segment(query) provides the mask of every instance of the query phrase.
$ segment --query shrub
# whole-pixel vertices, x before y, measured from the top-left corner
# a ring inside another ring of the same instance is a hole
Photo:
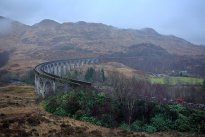
[[[148,125],[146,124],[143,128],[144,131],[149,133],[153,133],[157,131],[157,130],[154,126],[150,125]]]
[[[131,131],[130,126],[127,124],[123,122],[122,125],[121,123],[119,127],[125,130],[130,131]]]
[[[43,102],[43,106],[45,109],[47,111],[51,113],[54,113],[56,109],[58,106],[58,105],[54,97],[50,98],[50,99]]]
[[[115,121],[112,116],[113,115],[106,114],[102,114],[100,118],[102,122],[103,122],[106,127],[113,127],[115,125]]]
[[[198,131],[202,133],[205,133],[205,112],[196,110],[195,109],[194,114],[193,112],[190,116],[190,120],[192,124],[191,124],[193,128],[194,131],[198,132]]]
[[[186,108],[179,104],[175,105],[169,105],[169,109],[172,111],[176,111],[175,112],[179,113],[185,109]]]
[[[48,98],[44,101],[44,107],[47,111],[57,115],[64,116],[70,116],[76,119],[80,119],[84,121],[90,122],[98,125],[102,125],[108,127],[112,127],[118,125],[118,121],[117,120],[119,111],[118,110],[119,107],[117,101],[111,98],[111,97],[104,93],[99,93],[91,91],[74,90],[67,93],[50,97]]]
[[[170,125],[172,124],[170,120],[165,118],[163,115],[159,114],[157,115],[155,115],[151,120],[151,125],[157,129],[157,131],[166,131],[170,129]]]
[[[80,108],[80,106],[75,97],[70,96],[69,99],[68,97],[64,105],[64,109],[70,114],[72,115],[76,113],[76,110],[77,112]]]
[[[84,114],[85,114],[87,113],[83,110],[79,110],[77,111],[76,111],[75,115],[75,119],[79,119],[77,120],[81,119],[81,116],[82,118]]]
[[[93,116],[83,115],[80,119],[80,120],[92,123],[93,124],[99,125],[99,126],[103,125],[101,122],[101,121],[94,117]]]
[[[160,131],[177,130],[183,132],[192,131],[196,132],[205,133],[205,112],[196,110],[191,110],[184,107],[180,105],[159,105],[150,103],[143,101],[136,101],[136,106],[135,104],[133,119],[133,123],[129,125],[126,121],[126,109],[124,109],[123,105],[119,104],[117,100],[105,93],[90,91],[84,91],[81,89],[78,89],[65,93],[54,96],[49,97],[43,101],[43,106],[45,110],[51,113],[62,116],[69,116],[81,120],[95,124],[107,127],[119,127],[128,131],[144,131],[150,133],[157,132],[155,131]]]
[[[131,130],[136,131],[143,131],[143,122],[138,120],[134,121],[131,125]]]
[[[181,114],[180,113],[179,117],[175,122],[175,129],[182,132],[189,131],[190,131],[190,127],[191,127],[190,123],[189,118]]]
[[[60,107],[56,108],[56,109],[53,113],[53,114],[63,116],[68,116],[69,114],[61,107]]]

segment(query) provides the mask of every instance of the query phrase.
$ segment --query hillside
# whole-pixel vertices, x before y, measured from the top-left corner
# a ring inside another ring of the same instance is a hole
[[[167,137],[178,136],[182,135],[187,137],[191,135],[188,133],[180,133],[175,131],[169,132],[148,134],[140,132],[129,132],[125,130],[117,129],[111,129],[98,126],[85,122],[80,121],[72,119],[68,117],[62,117],[54,115],[48,113],[37,103],[38,101],[36,100],[33,87],[28,85],[17,85],[13,84],[11,85],[1,85],[0,90],[1,95],[0,100],[0,136],[66,136],[77,137],[81,136],[100,137],[104,136],[135,137],[155,137],[162,136]]]
[[[127,49],[127,50],[122,53],[115,53],[111,55],[108,56],[112,58],[111,60],[123,63],[124,64],[133,68],[143,70],[147,72],[156,73],[169,73],[173,70],[184,70],[188,71],[191,75],[205,76],[204,70],[205,66],[204,56],[192,57],[191,57],[187,55],[182,56],[174,54],[171,54],[164,49],[160,47],[150,43],[141,43],[143,44],[133,45]]]
[[[74,23],[66,22],[61,24],[52,20],[46,19],[42,21],[31,26],[25,25],[25,24],[2,17],[1,16],[0,21],[4,23],[6,27],[0,34],[0,48],[2,52],[4,51],[9,52],[9,56],[8,63],[0,69],[5,69],[10,71],[19,72],[30,69],[39,63],[50,60],[73,58],[87,57],[111,55],[115,54],[117,55],[121,53],[127,52],[134,45],[140,45],[143,43],[151,43],[151,49],[153,44],[154,45],[161,48],[160,52],[164,52],[163,55],[167,54],[173,57],[176,55],[178,57],[177,59],[173,58],[173,59],[177,67],[182,61],[177,62],[179,58],[185,62],[189,62],[190,63],[185,63],[185,67],[178,67],[181,69],[191,68],[191,72],[198,72],[198,69],[204,68],[204,64],[200,64],[201,60],[205,59],[205,47],[193,44],[187,41],[177,37],[170,35],[164,35],[160,34],[151,28],[147,28],[138,30],[130,29],[122,29],[107,25],[99,23],[87,23],[82,21]],[[154,55],[158,56],[158,61],[163,60],[162,56],[156,55],[157,53],[153,52]],[[152,61],[151,56],[146,59]],[[190,64],[196,67],[190,67],[189,68]],[[202,73],[197,74],[202,76]]]
[[[25,85],[26,84],[19,85],[11,84],[9,85],[1,85],[0,90],[1,97],[0,98],[0,136],[35,136],[33,137],[40,136],[57,136],[55,137],[61,136],[78,137],[80,136],[85,137],[89,136],[90,137],[103,137],[107,136],[130,137],[157,137],[161,136],[166,137],[181,136],[188,137],[192,135],[191,133],[182,133],[174,131],[166,132],[161,132],[149,134],[141,132],[129,132],[125,130],[113,128],[109,129],[104,127],[98,126],[85,122],[80,121],[67,117],[62,117],[51,114],[45,111],[35,98],[34,90],[33,86]]]

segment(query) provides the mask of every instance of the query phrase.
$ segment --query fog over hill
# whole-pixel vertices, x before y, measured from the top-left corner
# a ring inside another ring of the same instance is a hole
[[[194,73],[204,68],[205,50],[205,46],[195,45],[185,40],[172,35],[166,35],[160,34],[151,28],[137,29],[122,29],[100,23],[89,23],[82,21],[74,23],[72,22],[59,23],[55,21],[47,19],[33,25],[29,26],[11,19],[0,17],[0,25],[4,24],[5,27],[0,27],[0,49],[6,51],[10,50],[14,51],[10,55],[8,64],[0,69],[7,69],[13,71],[21,71],[32,67],[41,62],[49,60],[83,57],[113,55],[113,54],[117,55],[120,53],[130,53],[129,50],[133,45],[143,45],[143,43],[150,43],[150,47],[148,49],[152,47],[160,47],[160,53],[163,52],[169,55],[169,60],[176,60],[169,63],[178,61],[184,59],[184,62],[194,59],[196,63],[190,62],[179,68],[180,69],[188,69]],[[150,55],[156,54],[158,61],[163,60],[163,56],[158,56],[158,52],[154,52]],[[141,53],[136,51],[136,57]],[[149,55],[150,61],[152,61],[153,57]],[[147,49],[146,55],[151,52]],[[167,69],[175,69],[173,66]],[[17,68],[11,67],[13,66],[20,66]],[[198,73],[198,75],[202,75],[202,73]],[[177,56],[177,58],[171,58]]]

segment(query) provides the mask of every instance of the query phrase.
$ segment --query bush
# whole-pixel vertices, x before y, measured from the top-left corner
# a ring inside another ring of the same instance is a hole
[[[69,115],[63,108],[60,107],[56,108],[56,109],[53,113],[53,114],[63,116],[68,116]]]
[[[123,122],[124,123],[120,124],[120,128],[128,131],[131,131],[130,126],[127,124]]]
[[[68,116],[98,125],[108,127],[119,127],[128,131],[144,131],[150,133],[158,131],[162,131],[175,130],[182,132],[192,131],[196,132],[205,133],[205,111],[191,110],[186,108],[180,105],[159,105],[142,101],[137,101],[135,107],[133,116],[133,123],[129,125],[126,121],[126,117],[122,117],[127,113],[123,106],[119,104],[117,100],[105,93],[92,91],[88,90],[89,91],[84,91],[81,89],[77,89],[72,91],[54,96],[49,97],[43,101],[43,106],[45,110],[51,113],[62,116]]]
[[[106,114],[102,114],[100,118],[102,122],[102,124],[103,122],[105,126],[108,127],[114,127],[115,125],[115,120],[114,120],[112,115]]]
[[[194,113],[193,112],[190,116],[190,120],[192,124],[191,124],[194,131],[196,132],[200,131],[198,132],[205,133],[205,113],[202,111],[195,110]]]
[[[170,120],[165,118],[163,115],[159,114],[155,116],[151,119],[151,125],[157,129],[157,131],[166,131],[170,129],[170,125],[172,124]]]
[[[51,113],[54,113],[55,112],[57,107],[58,107],[58,105],[54,97],[50,98],[50,99],[43,102],[43,106],[45,109],[47,111]]]
[[[150,125],[145,125],[143,128],[144,131],[149,133],[153,133],[157,131],[157,130],[154,126]]]
[[[138,120],[134,121],[131,125],[131,130],[134,131],[143,131],[143,122]]]
[[[116,100],[112,99],[108,94],[103,93],[99,93],[91,91],[74,90],[67,93],[60,95],[50,97],[44,101],[44,107],[47,111],[57,115],[64,116],[70,116],[74,118],[93,123],[93,124],[102,125],[107,127],[111,127],[119,125],[117,120],[119,111],[118,110],[119,106]]]
[[[80,117],[80,120],[92,123],[93,124],[95,124],[101,126],[103,125],[101,121],[96,118],[92,116],[82,115],[84,116]]]
[[[175,122],[175,129],[181,132],[190,131],[191,127],[190,129],[191,126],[190,123],[190,119],[187,117],[181,114],[180,113],[179,117]]]

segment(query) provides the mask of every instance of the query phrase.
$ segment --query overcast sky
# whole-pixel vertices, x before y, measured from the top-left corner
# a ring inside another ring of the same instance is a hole
[[[31,25],[40,21],[43,19],[52,19],[57,21],[61,23],[64,22],[75,22],[79,21],[94,22],[98,22],[117,27],[122,28],[128,28],[139,29],[147,27],[153,28],[160,33],[165,34],[172,34],[185,39],[191,42],[198,44],[205,44],[205,0],[0,0],[0,15],[19,21],[23,23]]]

